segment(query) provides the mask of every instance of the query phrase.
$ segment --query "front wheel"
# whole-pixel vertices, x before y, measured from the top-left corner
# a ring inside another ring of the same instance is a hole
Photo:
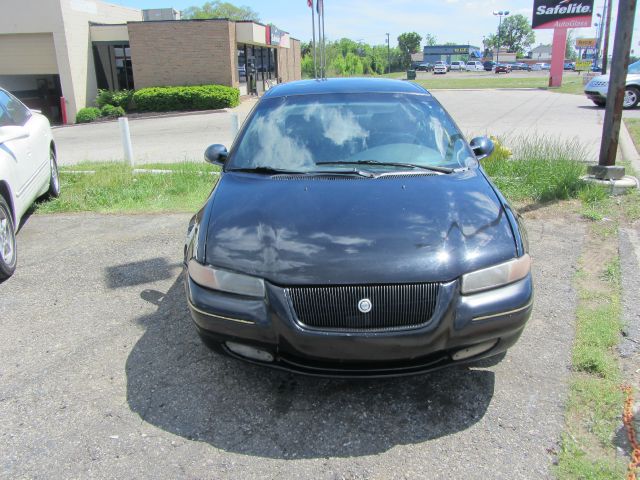
[[[15,227],[11,211],[4,197],[0,195],[0,282],[5,280],[13,274],[15,270],[17,262],[17,256],[15,232]]]
[[[46,195],[50,198],[58,198],[60,195],[60,184],[59,173],[57,163],[56,154],[53,148],[50,151],[50,174],[49,189]]]
[[[640,90],[634,87],[625,87],[625,94],[623,104],[623,109],[631,109],[636,107],[640,101]]]
[[[596,106],[600,107],[604,107],[606,106],[606,102],[602,101],[599,101],[593,100],[593,102]]]

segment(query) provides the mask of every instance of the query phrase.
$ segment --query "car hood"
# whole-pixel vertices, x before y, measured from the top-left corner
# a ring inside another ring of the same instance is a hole
[[[477,168],[458,173],[445,175],[401,175],[372,179],[348,176],[317,177],[309,176],[270,176],[236,173],[223,174],[211,198],[204,260],[210,265],[261,277],[280,285],[364,284],[450,281],[464,273],[508,260],[516,255],[514,236],[504,210],[492,188]]]
[[[608,74],[604,75],[600,75],[592,78],[589,83],[594,82],[604,82],[608,83],[610,80],[610,76],[611,75]],[[634,81],[640,81],[640,74],[627,74],[626,80],[627,82]]]

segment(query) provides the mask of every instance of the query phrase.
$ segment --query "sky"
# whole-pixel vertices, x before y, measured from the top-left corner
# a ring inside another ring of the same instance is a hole
[[[334,40],[345,37],[371,44],[385,44],[387,31],[390,35],[392,46],[397,44],[397,36],[404,32],[416,31],[424,38],[428,33],[436,36],[438,43],[452,42],[482,46],[482,37],[497,31],[498,19],[492,12],[507,9],[513,14],[522,14],[531,19],[534,0],[336,0],[324,0],[325,10],[325,30],[327,39]],[[272,23],[304,42],[311,39],[311,12],[306,0],[231,0],[234,5],[247,6],[258,12],[263,23]],[[172,7],[180,11],[192,5],[202,5],[206,0],[106,0],[113,3],[142,9]],[[640,12],[636,16],[636,27],[632,49],[636,55],[640,55]],[[552,30],[536,30],[536,44],[552,42]],[[575,29],[575,37],[596,37],[596,28]],[[595,12],[602,12],[604,0],[595,0]],[[612,28],[615,28],[616,5],[612,17]]]

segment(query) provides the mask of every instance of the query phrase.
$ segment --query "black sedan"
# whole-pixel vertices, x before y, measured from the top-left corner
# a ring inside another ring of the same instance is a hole
[[[496,66],[496,62],[491,61],[487,61],[483,63],[484,69],[486,71],[492,71],[495,66]]]
[[[502,354],[518,340],[532,311],[533,292],[528,245],[521,221],[483,171],[478,161],[491,154],[494,144],[483,136],[468,143],[446,111],[425,89],[413,83],[384,79],[331,79],[293,82],[274,87],[265,94],[250,115],[229,151],[221,145],[211,145],[204,155],[209,161],[223,166],[221,176],[204,207],[190,221],[185,248],[185,283],[188,305],[198,331],[205,343],[219,352],[254,363],[311,375],[356,377],[412,374]]]

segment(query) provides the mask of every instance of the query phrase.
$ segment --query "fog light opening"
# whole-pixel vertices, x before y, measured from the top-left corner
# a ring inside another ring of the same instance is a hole
[[[248,345],[231,342],[228,341],[224,343],[228,349],[234,353],[243,357],[259,361],[266,362],[273,362],[274,358],[272,354],[264,350],[259,349]]]
[[[498,342],[498,340],[493,340],[495,341],[486,342],[471,346],[457,351],[452,355],[452,360],[457,361],[469,358],[491,350]]]

